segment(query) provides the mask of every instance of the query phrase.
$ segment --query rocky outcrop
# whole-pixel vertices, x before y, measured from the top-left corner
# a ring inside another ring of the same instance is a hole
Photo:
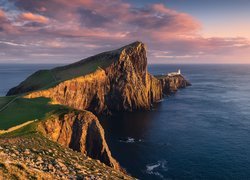
[[[117,170],[120,170],[120,166],[112,156],[107,144],[105,140],[104,131],[99,122],[96,116],[90,112],[86,111],[71,111],[71,112],[56,114],[52,115],[48,118],[39,124],[38,129],[45,137],[49,137],[53,141],[57,142],[65,147],[68,147],[76,151],[81,152],[86,155],[94,159],[97,159],[109,166]]]
[[[104,111],[107,107],[105,103],[105,96],[109,89],[109,82],[106,74],[104,70],[98,69],[96,72],[83,76],[66,81],[65,81],[54,87],[47,90],[37,91],[29,94],[29,95],[25,96],[29,98],[42,97],[52,98],[52,103],[57,104],[62,104],[80,110],[84,110],[86,109],[91,111],[97,113]]]
[[[65,180],[88,179],[116,180],[121,179],[125,180],[136,179],[124,173],[108,166],[98,160],[95,160],[83,154],[58,144],[48,139],[36,132],[32,132],[23,136],[18,136],[9,134],[4,136],[0,136],[0,180],[7,180],[17,179],[22,180],[29,180],[33,179],[40,180]]]
[[[168,76],[170,75],[164,75],[156,76],[156,78],[160,81],[162,88],[162,90],[163,94],[168,95],[171,93],[176,92],[178,89],[188,87],[186,86],[191,86],[191,83],[184,78],[183,75],[179,74],[175,75]]]
[[[49,89],[29,93],[26,97],[30,98],[41,97],[41,96],[51,98],[53,103],[66,105],[81,110],[88,110],[98,114],[103,112],[118,111],[149,110],[151,106],[151,104],[161,99],[163,95],[161,82],[147,72],[147,64],[146,49],[144,43],[136,42],[132,44],[111,52],[111,54],[119,54],[119,56],[112,56],[112,57],[117,57],[110,66],[103,69],[99,68],[93,73],[66,81],[60,83],[54,87]]]
[[[168,94],[175,91],[179,88],[185,87],[189,84],[182,75],[172,76],[159,76],[155,77],[148,73],[147,64],[146,48],[144,44],[139,41],[116,50],[100,54],[70,65],[50,70],[48,74],[39,75],[39,79],[45,76],[49,78],[48,82],[51,82],[51,76],[55,80],[53,87],[45,88],[31,92],[28,91],[38,86],[32,86],[33,88],[29,88],[29,82],[33,85],[45,81],[35,81],[35,77],[28,78],[26,82],[21,83],[18,87],[11,90],[9,94],[10,95],[19,93],[18,89],[20,88],[22,93],[27,93],[24,97],[29,98],[46,97],[51,99],[52,103],[64,105],[78,110],[85,111],[79,113],[73,112],[58,116],[52,116],[40,125],[44,136],[49,136],[52,140],[70,148],[84,153],[93,158],[98,159],[108,165],[117,169],[120,168],[118,164],[112,157],[104,138],[104,132],[96,117],[91,113],[83,110],[91,111],[96,114],[105,113],[109,113],[115,111],[149,110],[153,103],[162,99],[164,94]]]
[[[149,110],[152,104],[160,100],[163,96],[163,94],[168,94],[180,88],[186,87],[189,84],[182,75],[167,76],[158,76],[156,78],[147,72],[147,63],[146,48],[144,44],[140,42],[136,42],[116,50],[99,54],[73,64],[57,68],[50,70],[46,76],[49,80],[48,76],[52,76],[60,82],[53,82],[57,84],[50,88],[45,88],[27,94],[26,97],[29,98],[44,97],[51,98],[54,104],[61,104],[80,110],[88,110],[96,114],[118,111]],[[28,84],[30,83],[33,85],[41,82],[42,76],[35,73],[34,76],[40,79],[35,82],[35,77],[31,76],[17,87],[9,91],[10,94],[16,94],[21,87],[22,93],[31,89]],[[101,66],[94,70],[87,70],[99,65]],[[72,78],[74,73],[77,77]],[[63,80],[63,79],[71,78],[68,80]]]

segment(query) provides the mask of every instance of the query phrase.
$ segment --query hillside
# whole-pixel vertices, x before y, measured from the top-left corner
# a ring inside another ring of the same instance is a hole
[[[90,179],[134,179],[120,171],[117,171],[110,167],[102,163],[98,160],[95,160],[83,154],[61,145],[46,138],[35,130],[34,123],[18,130],[17,131],[0,136],[0,177],[4,179],[42,179],[46,180],[51,179]]]
[[[22,87],[22,85],[29,81],[29,78],[13,91],[12,89],[8,94],[16,94],[26,92],[25,98],[32,98],[43,97],[50,98],[54,104],[59,104],[80,110],[88,110],[96,114],[111,113],[117,111],[150,110],[152,104],[163,98],[164,94],[170,93],[165,89],[170,89],[174,86],[168,86],[168,84],[172,82],[177,84],[181,82],[183,88],[190,84],[181,76],[169,77],[166,75],[164,81],[160,80],[148,73],[147,66],[146,46],[140,42],[136,42],[119,49],[104,53],[100,61],[111,63],[108,66],[104,67],[99,66],[96,70],[91,73],[79,76],[79,73],[75,73],[77,77],[64,81],[63,81],[52,87],[32,92],[27,92],[33,87]],[[83,64],[89,64],[96,63],[97,60],[102,55],[100,54],[84,60],[67,66],[54,69],[52,70],[56,72],[72,72]],[[71,73],[67,73],[72,77]]]
[[[63,81],[67,80],[81,76],[92,73],[98,69],[99,68],[104,68],[108,67],[111,63],[118,59],[119,55],[119,54],[122,50],[123,49],[127,47],[128,46],[124,46],[124,47],[112,51],[100,53],[100,54],[93,56],[87,58],[82,60],[75,63],[64,66],[58,67],[48,70],[40,70],[36,72],[30,76],[24,81],[17,86],[13,88],[8,91],[7,96],[19,94],[27,92],[41,89],[45,89],[56,85]]]
[[[13,88],[8,92],[8,96],[0,98],[0,136],[0,145],[3,151],[3,157],[0,156],[0,162],[7,158],[13,163],[10,165],[3,162],[0,169],[4,176],[8,177],[9,171],[15,170],[16,173],[29,174],[34,174],[33,170],[39,166],[42,176],[48,172],[51,177],[77,178],[79,173],[74,170],[74,163],[65,164],[68,159],[62,160],[65,168],[73,167],[72,174],[65,174],[64,170],[57,173],[55,172],[47,171],[49,164],[53,161],[46,161],[46,166],[36,165],[36,160],[30,157],[31,152],[30,148],[39,144],[39,148],[45,149],[52,152],[54,150],[47,149],[49,144],[59,147],[60,151],[71,149],[78,153],[78,157],[88,157],[88,161],[83,161],[80,169],[85,169],[83,176],[86,179],[90,173],[102,179],[118,179],[123,178],[128,179],[132,178],[123,173],[123,169],[115,159],[113,158],[105,139],[105,133],[96,115],[111,114],[114,112],[144,110],[150,110],[153,104],[160,100],[165,96],[191,84],[180,74],[173,76],[163,75],[155,77],[148,73],[147,66],[146,46],[140,42],[136,42],[116,50],[102,53],[69,65],[56,68],[49,70],[40,70],[29,77],[19,85]],[[57,157],[53,159],[68,157],[72,155],[61,154]],[[14,155],[11,150],[5,151],[15,143]],[[24,158],[27,146],[29,149],[28,160]],[[23,164],[21,168],[17,169],[15,164],[19,161]],[[95,168],[101,170],[96,174]],[[43,161],[47,157],[38,158]],[[22,144],[29,141],[25,147]],[[98,164],[94,163],[97,160],[101,162]],[[18,155],[18,159],[12,158]],[[29,166],[32,160],[33,165]],[[22,150],[17,153],[17,149]],[[63,175],[58,177],[58,173]],[[34,157],[37,158],[35,153]]]

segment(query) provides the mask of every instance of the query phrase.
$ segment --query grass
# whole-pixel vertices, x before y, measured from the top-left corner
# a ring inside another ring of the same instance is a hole
[[[17,96],[9,96],[7,97],[0,97],[0,109],[4,107],[6,105]]]
[[[102,53],[95,56],[90,57],[81,61],[65,66],[59,67],[51,70],[55,77],[58,81],[63,81],[67,80],[81,76],[92,73],[92,72],[96,71],[99,67],[101,68],[105,68],[109,66],[112,62],[114,62],[117,57],[111,53]]]
[[[55,81],[54,77],[51,71],[49,70],[39,70],[30,76],[24,81],[19,85],[21,85],[23,89],[28,89],[30,91],[40,89],[44,87],[49,85],[50,84],[54,83]]]
[[[167,75],[154,75],[155,78],[159,79],[163,79],[167,77]]]
[[[35,133],[36,136],[37,134],[37,122],[33,122],[33,123],[27,125],[11,132],[5,133],[0,135],[0,138],[7,138],[5,137],[9,138],[25,136],[29,137],[33,137]]]
[[[14,94],[20,94],[31,91],[47,89],[55,86],[61,82],[64,81],[81,76],[83,76],[91,73],[95,71],[99,68],[103,68],[103,69],[107,67],[113,62],[117,59],[118,56],[119,55],[111,52],[106,52],[85,59],[72,64],[60,67],[55,68],[50,70],[41,70],[36,72],[30,76],[19,85],[15,88]]]
[[[31,120],[39,119],[43,119],[46,115],[47,113],[60,109],[64,109],[65,107],[58,105],[53,105],[49,104],[50,99],[42,98],[28,99],[22,98],[18,98],[13,102],[6,108],[1,112],[0,113],[0,129],[5,130],[6,130],[14,126],[16,126]],[[7,101],[4,96],[1,99],[1,103],[5,102]],[[6,97],[7,99],[10,97]]]

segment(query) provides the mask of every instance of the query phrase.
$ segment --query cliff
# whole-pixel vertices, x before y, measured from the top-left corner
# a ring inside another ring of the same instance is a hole
[[[183,75],[179,74],[175,75],[170,75],[172,76],[166,75],[159,75],[155,77],[160,81],[160,82],[162,86],[162,90],[163,94],[168,95],[175,92],[179,89],[184,88],[188,86],[191,86],[191,83],[184,78]]]
[[[150,110],[151,104],[163,98],[162,83],[156,78],[147,72],[147,64],[146,49],[144,43],[137,42],[114,51],[108,52],[116,56],[106,56],[107,58],[111,57],[113,60],[107,59],[108,62],[113,62],[105,68],[99,68],[92,73],[65,81],[64,81],[53,87],[45,90],[40,90],[26,94],[27,98],[43,97],[52,98],[53,103],[66,105],[73,108],[81,110],[88,110],[97,114],[105,112],[119,111]],[[116,57],[116,59],[112,58]]]
[[[120,170],[119,164],[113,158],[106,142],[105,139],[104,131],[99,122],[96,116],[90,112],[86,111],[72,111],[58,114],[56,113],[52,115],[45,120],[38,124],[38,128],[41,133],[46,137],[47,137],[53,141],[58,143],[65,147],[69,147],[71,149],[82,153],[94,159],[97,159],[109,166],[117,170]]]
[[[32,98],[43,97],[50,98],[52,104],[58,104],[67,106],[77,110],[67,113],[58,115],[53,115],[40,124],[39,128],[43,135],[60,144],[99,160],[107,165],[116,169],[120,169],[119,165],[112,157],[104,137],[104,132],[96,117],[92,113],[97,114],[108,113],[116,111],[150,110],[152,104],[163,98],[164,94],[169,94],[180,88],[183,88],[191,84],[181,75],[171,76],[153,76],[147,72],[147,63],[146,48],[144,44],[140,42],[136,42],[116,50],[99,54],[69,65],[48,70],[38,71],[32,75],[19,85],[11,89],[7,95],[14,95],[19,94],[26,98]]]

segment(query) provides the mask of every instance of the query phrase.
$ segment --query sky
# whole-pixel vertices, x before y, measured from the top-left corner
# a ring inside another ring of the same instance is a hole
[[[244,0],[137,0],[30,0],[0,0],[0,63],[70,63],[101,52],[119,48],[124,45],[137,41],[141,41],[147,45],[148,59],[149,63],[200,63],[204,64],[213,63],[239,63],[250,64],[250,0]]]

